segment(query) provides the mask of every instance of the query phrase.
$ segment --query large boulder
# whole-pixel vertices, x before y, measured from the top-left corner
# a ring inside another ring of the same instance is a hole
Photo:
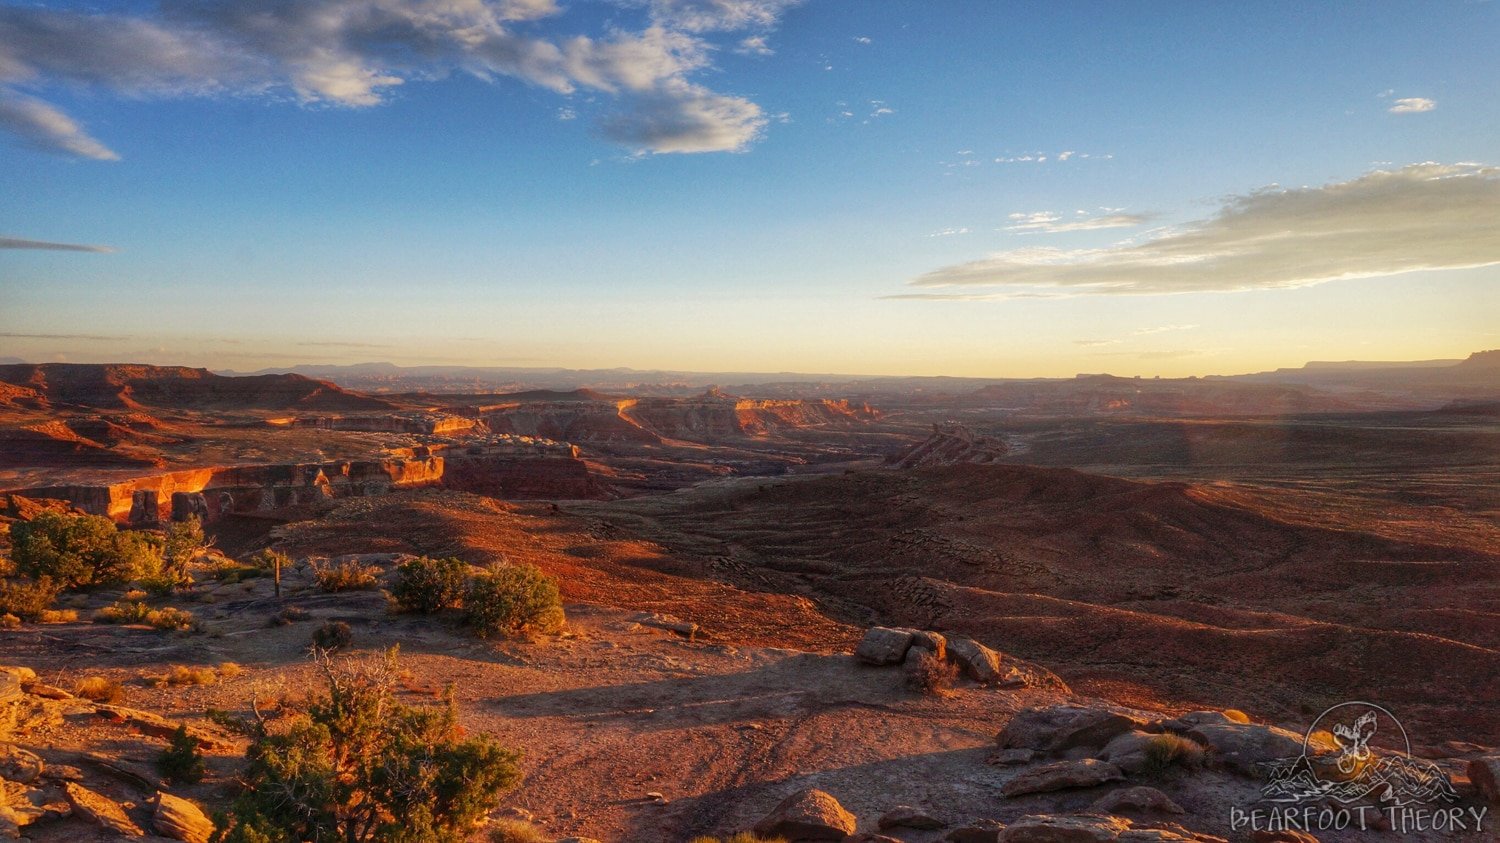
[[[1056,756],[1077,748],[1096,750],[1102,748],[1115,738],[1142,724],[1138,719],[1110,709],[1066,704],[1028,708],[1016,713],[996,737],[1000,749],[1029,749],[1043,754]]]
[[[1114,764],[1127,773],[1141,773],[1149,764],[1148,751],[1152,741],[1161,736],[1155,734],[1133,729],[1115,737],[1098,753],[1097,757]]]
[[[94,791],[72,782],[65,782],[63,785],[66,797],[75,814],[105,829],[127,838],[143,838],[146,834],[126,813],[118,803]]]
[[[1175,814],[1183,814],[1185,810],[1159,789],[1142,786],[1135,786],[1112,791],[1094,802],[1088,809],[1090,813],[1111,814],[1118,814],[1122,812],[1136,812],[1140,813],[1155,812]]]
[[[992,684],[1002,681],[1009,674],[1002,670],[1000,654],[971,638],[952,636],[947,639],[948,657],[957,664],[964,675],[982,684]]]
[[[998,836],[999,843],[1112,843],[1118,839],[1120,834],[1130,829],[1130,821],[1114,817],[1090,815],[1031,815],[1023,817],[1010,825]]]
[[[165,837],[187,843],[207,843],[215,831],[214,823],[193,802],[159,791],[155,798],[152,824],[155,831]]]
[[[1500,805],[1500,755],[1490,755],[1472,759],[1468,765],[1468,776],[1476,792],[1481,799],[1492,804]]]
[[[881,816],[877,822],[878,828],[883,831],[893,828],[907,828],[923,830],[934,830],[946,827],[948,823],[915,806],[902,805],[891,809]]]
[[[1091,758],[1056,762],[1024,771],[1006,783],[1001,790],[1002,794],[1009,797],[1067,789],[1092,787],[1109,782],[1124,780],[1124,774],[1119,768],[1110,763]]]
[[[754,827],[755,833],[762,836],[780,836],[792,841],[841,841],[856,830],[856,818],[831,795],[823,791],[810,788],[798,791],[785,798],[776,808]]]
[[[1295,758],[1303,752],[1304,736],[1278,727],[1231,722],[1227,723],[1204,723],[1187,730],[1185,736],[1213,750],[1221,761],[1230,769],[1248,775],[1256,771],[1257,765],[1283,758]]]
[[[878,627],[872,627],[866,633],[857,647],[855,653],[856,658],[865,663],[880,666],[900,664],[905,658],[908,650],[912,645],[915,632],[909,629]]]
[[[940,659],[945,659],[947,655],[947,638],[940,633],[929,631],[914,631],[911,644],[911,649],[928,651]]]

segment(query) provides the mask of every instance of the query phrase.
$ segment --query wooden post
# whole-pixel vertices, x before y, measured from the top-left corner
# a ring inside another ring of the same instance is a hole
[[[282,555],[276,552],[273,556],[273,563],[274,591],[275,597],[280,599],[281,593]]]

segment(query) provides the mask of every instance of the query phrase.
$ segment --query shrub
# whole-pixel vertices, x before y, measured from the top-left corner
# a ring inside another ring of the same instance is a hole
[[[939,657],[934,653],[924,651],[907,670],[906,679],[907,687],[925,695],[941,697],[951,694],[954,683],[958,675],[957,665]]]
[[[92,676],[80,680],[75,686],[74,692],[77,696],[97,702],[115,703],[123,697],[123,688],[119,682],[100,676]]]
[[[1170,733],[1163,733],[1152,737],[1147,742],[1145,748],[1145,763],[1142,771],[1149,775],[1162,776],[1174,768],[1192,769],[1203,765],[1204,749],[1200,744],[1188,738]]]
[[[53,624],[71,623],[78,621],[78,611],[71,609],[62,610],[48,609],[40,612],[36,620],[40,623]]]
[[[155,629],[166,631],[188,631],[196,629],[198,624],[197,620],[191,612],[173,607],[166,607],[149,612],[144,621]]]
[[[0,580],[0,614],[10,614],[25,620],[36,620],[52,606],[60,591],[58,584],[51,577],[43,576],[35,579],[25,578],[13,578]]]
[[[555,632],[561,628],[565,620],[556,579],[547,576],[534,566],[522,564],[493,568],[470,578],[464,598],[464,623],[481,637],[529,632]]]
[[[456,558],[434,559],[426,557],[420,557],[403,562],[397,569],[397,578],[392,590],[392,596],[402,611],[428,614],[459,607],[464,597],[465,581],[469,565]]]
[[[394,650],[383,659],[337,663],[325,657],[319,659],[327,690],[305,704],[274,719],[259,717],[243,727],[250,740],[244,790],[225,819],[228,840],[265,843],[300,841],[341,841],[345,843],[460,843],[502,792],[515,786],[520,779],[519,756],[487,737],[463,738],[458,727],[455,706],[415,708],[395,699],[396,656]]]
[[[172,665],[166,674],[147,675],[142,677],[158,688],[172,686],[199,685],[207,685],[216,683],[218,676],[214,668],[209,666],[191,667],[180,665]]]
[[[313,570],[315,581],[319,589],[325,592],[336,592],[376,588],[381,570],[378,566],[349,561],[335,564],[316,565]]]
[[[489,836],[491,843],[551,843],[551,839],[538,828],[530,823],[524,821],[512,819],[502,819],[493,823]]]
[[[14,629],[19,628],[22,624],[21,618],[13,614],[6,613],[0,615],[0,629]]]
[[[191,515],[187,520],[173,523],[166,528],[162,551],[163,566],[169,569],[185,572],[188,564],[200,552],[210,545],[202,528],[201,521],[197,515]]]
[[[150,607],[142,600],[134,600],[126,599],[101,609],[93,616],[96,622],[111,624],[133,624],[144,623],[151,612]]]
[[[169,745],[156,759],[157,770],[170,785],[195,784],[203,780],[205,772],[203,756],[199,747],[200,741],[189,734],[185,724],[180,724],[169,740]]]
[[[304,609],[294,606],[289,606],[283,609],[270,619],[268,625],[273,626],[283,626],[306,620],[308,617],[308,612]]]
[[[722,843],[787,843],[786,839],[781,837],[767,838],[759,837],[750,832],[739,832],[723,840]],[[690,843],[721,843],[720,838],[708,836],[701,836],[693,839]]]
[[[12,558],[17,572],[32,578],[51,577],[64,588],[77,588],[105,584],[114,584],[156,575],[161,568],[161,552],[151,538],[142,533],[118,530],[113,522],[106,517],[85,515],[71,516],[49,511],[40,513],[33,520],[11,524]]]
[[[327,621],[315,631],[312,637],[313,646],[317,649],[328,652],[334,652],[347,648],[352,642],[352,629],[348,623],[341,621]]]
[[[239,664],[232,662],[223,662],[218,667],[218,673],[221,678],[226,679],[233,679],[239,677],[244,673],[244,669]]]

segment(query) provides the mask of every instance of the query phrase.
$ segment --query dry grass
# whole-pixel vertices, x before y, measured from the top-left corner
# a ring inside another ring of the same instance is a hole
[[[215,668],[207,666],[197,667],[191,667],[180,665],[172,665],[165,674],[143,674],[142,679],[159,688],[171,686],[206,685],[215,683],[218,679],[219,675]]]
[[[954,683],[958,675],[958,665],[939,657],[935,653],[925,652],[907,669],[906,682],[908,688],[928,696],[945,697],[952,694]]]
[[[58,610],[51,609],[43,611],[38,617],[37,622],[45,624],[59,624],[77,622],[79,615],[77,611],[72,609]]]
[[[551,839],[535,826],[519,820],[504,819],[496,821],[492,826],[489,836],[490,843],[551,843]]]
[[[1203,746],[1188,738],[1170,732],[1153,736],[1147,743],[1145,749],[1146,763],[1143,771],[1149,775],[1163,775],[1175,768],[1196,769],[1203,764],[1205,752]]]
[[[374,565],[368,565],[355,562],[343,562],[343,563],[322,565],[314,567],[313,572],[316,583],[320,590],[328,593],[355,590],[373,589],[377,587],[382,569]]]
[[[787,843],[786,839],[781,837],[767,838],[759,837],[750,832],[740,832],[723,839],[717,837],[703,836],[693,838],[689,843]]]
[[[230,680],[241,676],[244,672],[243,667],[235,662],[222,662],[217,669],[220,678],[226,680]]]
[[[14,629],[19,628],[22,624],[22,619],[13,614],[6,613],[0,616],[0,629]]]
[[[117,681],[100,676],[89,676],[76,683],[74,692],[77,696],[97,702],[112,703],[119,701],[123,697],[124,691],[123,686]]]

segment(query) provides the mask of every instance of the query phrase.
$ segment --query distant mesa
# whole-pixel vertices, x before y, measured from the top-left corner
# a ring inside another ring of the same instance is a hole
[[[394,409],[397,405],[385,400],[351,392],[331,383],[293,374],[230,377],[214,374],[205,369],[125,364],[79,364],[51,363],[0,366],[0,382],[5,383],[0,398],[13,403],[39,399],[52,405],[65,404],[111,409],[140,409],[158,406],[204,409],[298,409],[341,410]]]

